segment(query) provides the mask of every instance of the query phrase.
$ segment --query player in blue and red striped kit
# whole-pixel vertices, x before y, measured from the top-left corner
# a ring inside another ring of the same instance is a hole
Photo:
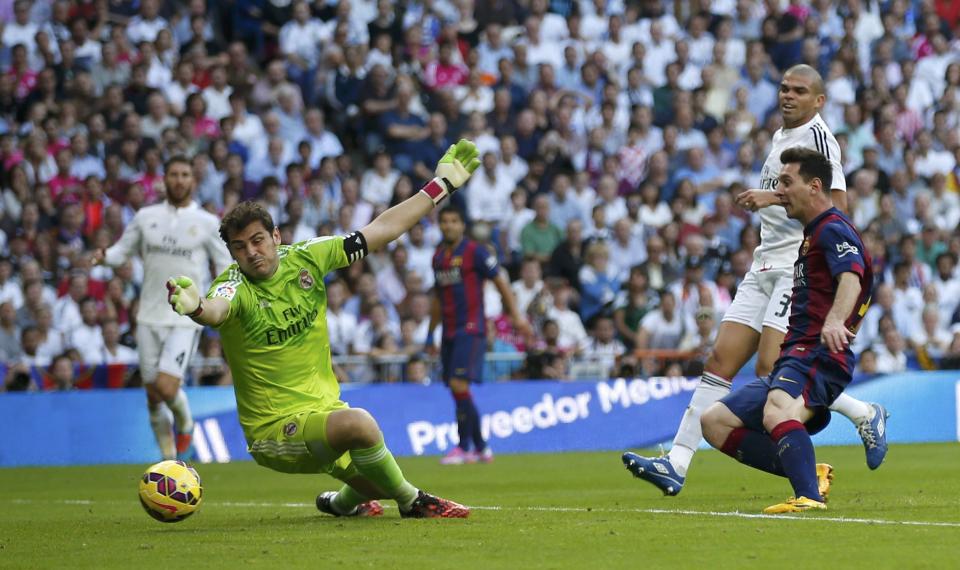
[[[492,280],[502,297],[505,311],[510,315],[513,326],[527,339],[531,333],[529,325],[520,313],[508,280],[495,255],[487,246],[464,237],[466,228],[462,211],[448,205],[439,214],[439,225],[443,238],[433,257],[436,293],[430,325],[431,336],[437,324],[442,322],[443,329],[440,353],[443,380],[451,390],[456,406],[459,442],[441,461],[445,464],[459,464],[478,461],[490,462],[494,456],[482,437],[480,417],[470,391],[470,384],[482,381],[484,357],[486,349],[486,321],[484,311],[483,293],[485,280]]]
[[[791,312],[788,330],[772,374],[747,385],[712,405],[702,417],[703,434],[710,444],[745,464],[789,479],[794,490],[794,497],[763,510],[769,514],[824,509],[829,486],[829,466],[819,472],[810,435],[822,430],[830,420],[829,406],[851,381],[855,358],[849,346],[869,305],[873,281],[872,267],[859,234],[850,220],[833,205],[829,192],[832,175],[829,160],[817,151],[795,147],[782,152],[781,160],[783,164],[776,192],[789,216],[804,224],[804,239],[795,265]]]

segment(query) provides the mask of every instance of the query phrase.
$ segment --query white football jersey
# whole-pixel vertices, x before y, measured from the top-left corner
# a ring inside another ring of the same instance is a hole
[[[780,156],[783,151],[792,147],[803,147],[821,152],[829,159],[833,169],[832,190],[846,191],[846,184],[840,158],[840,148],[834,136],[818,113],[808,123],[792,129],[779,129],[772,137],[771,150],[762,168],[760,190],[775,191],[782,166]],[[803,238],[803,225],[798,221],[787,217],[785,209],[778,204],[758,210],[761,220],[761,241],[754,253],[754,260],[751,270],[788,269],[790,272],[798,256],[799,248]]]
[[[135,254],[141,258],[144,268],[144,278],[137,318],[139,323],[162,326],[200,327],[187,317],[175,314],[168,303],[165,283],[169,278],[184,275],[192,279],[201,292],[206,290],[211,280],[209,265],[212,260],[217,275],[232,263],[230,255],[219,235],[219,219],[201,208],[194,202],[183,208],[176,208],[165,202],[141,208],[133,218],[116,244],[106,250],[104,263],[111,266],[119,266]]]

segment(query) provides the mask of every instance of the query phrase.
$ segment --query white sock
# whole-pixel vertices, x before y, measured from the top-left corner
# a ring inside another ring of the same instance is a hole
[[[840,413],[850,419],[854,424],[858,424],[864,421],[872,420],[875,414],[873,407],[866,403],[844,393],[841,393],[830,406],[829,409]]]
[[[172,432],[172,428],[173,416],[169,408],[161,403],[150,409],[149,413],[151,426],[162,455],[163,459],[175,459],[176,455],[176,449]]]
[[[704,372],[698,385],[684,414],[674,439],[672,448],[669,454],[669,460],[680,476],[685,476],[694,455],[702,440],[702,431],[700,421],[701,416],[708,407],[729,393],[731,388],[731,383],[725,379],[710,372]]]
[[[174,398],[167,402],[167,404],[173,413],[179,433],[187,434],[191,434],[194,427],[194,423],[188,401],[184,391],[180,388]]]

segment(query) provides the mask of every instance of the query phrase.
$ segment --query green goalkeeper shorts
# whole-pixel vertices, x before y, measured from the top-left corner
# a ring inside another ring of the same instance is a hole
[[[284,473],[326,473],[340,480],[346,480],[359,474],[351,461],[349,453],[343,453],[335,458],[326,438],[326,423],[330,414],[335,411],[349,408],[347,404],[341,401],[337,401],[321,409],[303,411],[289,416],[282,417],[257,429],[253,439],[249,442],[248,451],[259,465]]]

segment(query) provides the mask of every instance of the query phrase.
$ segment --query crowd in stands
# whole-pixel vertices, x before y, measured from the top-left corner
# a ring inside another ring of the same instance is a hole
[[[135,261],[114,270],[91,264],[91,250],[112,244],[139,208],[163,199],[163,161],[178,154],[191,158],[201,206],[221,216],[241,200],[258,199],[270,209],[286,244],[319,235],[348,233],[419,189],[448,145],[462,137],[478,143],[483,164],[453,201],[470,220],[470,235],[495,250],[539,338],[525,347],[504,318],[497,294],[487,295],[490,352],[526,352],[526,359],[503,370],[504,377],[569,378],[580,354],[602,361],[602,374],[699,373],[696,362],[704,358],[759,239],[758,217],[735,206],[735,195],[756,185],[779,120],[777,96],[780,75],[791,65],[805,62],[822,72],[828,100],[821,114],[841,144],[851,212],[881,279],[854,346],[866,373],[955,365],[960,359],[960,4],[949,0],[321,0],[183,0],[0,0],[0,359],[12,374],[26,365],[65,369],[68,363],[137,363],[133,331],[143,268]],[[433,281],[431,258],[440,238],[434,213],[393,247],[339,272],[328,284],[330,344],[335,355],[407,356],[407,367],[389,379],[374,365],[352,367],[352,379],[427,381],[432,372],[424,358]],[[201,344],[202,382],[228,382],[215,332],[208,330]],[[657,357],[656,349],[689,351],[695,358],[676,362]]]

